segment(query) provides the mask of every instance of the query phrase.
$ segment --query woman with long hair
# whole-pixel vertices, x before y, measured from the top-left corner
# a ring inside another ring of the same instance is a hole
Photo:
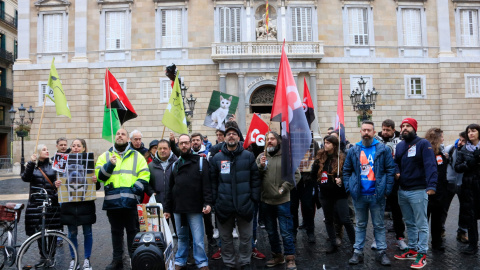
[[[436,158],[438,179],[435,194],[428,196],[428,200],[427,215],[431,222],[432,248],[444,252],[445,248],[442,237],[443,226],[443,222],[445,215],[445,203],[448,183],[447,178],[447,171],[448,159],[442,151],[441,146],[444,140],[443,131],[439,128],[430,128],[425,135],[425,139],[429,141],[432,146]]]
[[[312,179],[317,179],[320,190],[319,195],[325,218],[325,224],[330,244],[326,251],[327,254],[335,253],[338,249],[336,241],[336,235],[334,225],[334,216],[338,213],[339,223],[345,226],[351,245],[355,243],[355,233],[353,225],[349,215],[348,196],[343,185],[342,178],[342,168],[346,156],[342,153],[338,154],[339,141],[336,136],[329,135],[324,138],[324,149],[319,150],[316,155],[314,163],[312,167],[311,175]]]
[[[467,141],[466,145],[462,148],[458,154],[455,166],[456,173],[464,173],[460,193],[461,201],[460,199],[461,206],[465,211],[465,217],[468,222],[468,230],[469,246],[461,252],[468,255],[473,255],[477,253],[478,249],[478,227],[477,220],[480,219],[480,155],[480,125],[476,124],[471,124],[466,127]]]
[[[21,176],[22,180],[30,183],[29,198],[26,211],[25,220],[25,230],[27,235],[30,236],[37,232],[38,225],[42,223],[41,217],[42,209],[41,210],[42,201],[32,198],[32,193],[36,193],[39,191],[32,188],[36,187],[45,189],[47,192],[51,201],[51,206],[48,207],[45,222],[46,229],[58,230],[62,229],[60,222],[60,211],[56,189],[53,183],[56,179],[57,174],[52,168],[48,150],[45,144],[40,144],[37,148],[37,153],[32,155],[30,160],[27,164],[24,171]],[[42,253],[40,253],[40,262],[34,266],[37,268],[47,268],[55,265],[55,261],[46,261]],[[56,240],[54,236],[49,236],[47,239],[46,249],[48,254],[53,249],[52,254],[55,254]],[[41,242],[39,239],[39,250],[42,251]]]
[[[78,226],[82,226],[84,237],[84,250],[85,258],[83,266],[83,270],[91,270],[90,258],[92,251],[93,241],[92,226],[96,221],[96,209],[94,200],[87,201],[84,201],[61,203],[61,221],[62,225],[67,225],[68,229],[68,236],[78,250],[78,243],[77,239],[78,231]],[[70,155],[71,154],[87,153],[87,149],[86,140],[77,138],[72,142]],[[92,178],[97,190],[100,188],[100,184],[97,180],[95,174]],[[60,179],[55,182],[56,187],[59,188],[62,183]],[[72,258],[69,270],[73,270],[74,262]],[[80,265],[78,264],[76,269],[80,269]],[[70,250],[73,259],[73,250]]]

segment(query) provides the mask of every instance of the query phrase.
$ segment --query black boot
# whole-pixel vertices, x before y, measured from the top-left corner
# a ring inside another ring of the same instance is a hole
[[[106,270],[118,270],[123,269],[123,261],[121,260],[116,260],[114,259],[106,268]]]
[[[337,252],[338,250],[338,248],[336,244],[334,244],[330,243],[327,248],[326,250],[326,254],[332,254]]]

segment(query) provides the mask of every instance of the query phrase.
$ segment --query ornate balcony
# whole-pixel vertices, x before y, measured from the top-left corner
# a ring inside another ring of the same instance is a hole
[[[244,60],[277,59],[279,59],[281,55],[282,43],[280,42],[242,42],[238,43],[212,43],[212,60],[215,61]],[[324,55],[323,41],[317,42],[291,42],[285,43],[285,48],[289,59],[296,59],[321,60]]]

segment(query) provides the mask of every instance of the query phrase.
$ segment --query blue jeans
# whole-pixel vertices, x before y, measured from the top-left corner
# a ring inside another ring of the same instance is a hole
[[[387,247],[386,242],[386,234],[384,222],[384,213],[386,200],[384,197],[379,203],[374,195],[361,195],[358,199],[353,201],[355,209],[356,218],[355,237],[355,241],[354,248],[356,253],[362,253],[365,244],[366,230],[368,222],[369,216],[369,210],[371,216],[374,232],[374,236],[378,250],[386,250]]]
[[[188,221],[188,225],[182,226],[181,218],[181,214],[174,213],[175,223],[177,232],[178,240],[178,247],[177,252],[175,256],[175,265],[186,266],[188,256],[189,248],[189,230],[191,229],[193,240],[193,255],[197,267],[200,268],[208,265],[208,259],[205,251],[204,242],[204,230],[203,213],[191,213],[185,214]]]
[[[90,258],[92,250],[93,240],[92,227],[91,223],[86,225],[82,225],[83,229],[84,239],[84,248],[85,258]],[[68,229],[68,237],[73,243],[76,249],[78,250],[78,243],[77,239],[78,231],[78,226],[72,225],[67,225]],[[72,258],[74,257],[74,253],[70,246],[70,251]]]
[[[283,241],[284,255],[295,255],[295,247],[293,241],[293,218],[290,211],[290,202],[285,203],[277,205],[272,205],[262,202],[261,205],[264,216],[265,227],[268,234],[270,244],[272,252],[280,254],[282,253],[278,232],[277,225],[277,219],[280,227],[280,231]]]
[[[428,246],[429,230],[427,214],[428,200],[428,195],[425,189],[406,191],[400,188],[398,192],[398,197],[399,203],[407,229],[408,239],[408,248],[415,250],[420,253],[426,254],[428,250]]]

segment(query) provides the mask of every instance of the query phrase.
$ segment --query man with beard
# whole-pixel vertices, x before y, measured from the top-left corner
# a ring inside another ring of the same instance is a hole
[[[193,255],[196,264],[199,269],[208,269],[208,259],[205,251],[204,240],[203,214],[209,214],[213,203],[212,196],[212,189],[209,172],[209,167],[206,159],[196,154],[192,153],[190,136],[182,133],[179,137],[179,145],[181,153],[180,157],[173,165],[166,196],[165,211],[164,215],[167,219],[172,216],[175,220],[178,239],[178,248],[175,257],[175,269],[183,269],[186,267],[189,250],[189,231],[191,231],[193,240]]]
[[[402,260],[416,260],[410,267],[417,269],[423,268],[427,264],[426,256],[428,245],[429,230],[427,214],[428,196],[435,194],[438,175],[435,155],[430,142],[417,136],[417,121],[412,118],[406,118],[402,121],[401,128],[401,134],[404,140],[396,146],[395,162],[398,166],[400,171],[399,178],[399,186],[398,197],[399,203],[407,229],[408,239],[408,248],[400,255],[395,255],[395,259]]]
[[[387,204],[390,208],[392,214],[393,224],[393,230],[396,235],[396,243],[400,250],[403,250],[407,248],[407,246],[404,240],[405,238],[404,231],[405,233],[405,225],[403,221],[403,218],[400,207],[398,203],[398,190],[399,188],[398,181],[395,181],[392,192],[387,198]],[[387,119],[382,122],[382,131],[377,134],[375,138],[380,142],[384,144],[391,149],[392,153],[392,158],[394,158],[396,146],[401,140],[400,137],[400,132],[395,130],[395,123],[392,119]],[[375,242],[372,243],[372,249],[376,249]]]
[[[386,254],[386,235],[384,221],[384,214],[386,198],[390,193],[393,187],[395,171],[395,166],[390,149],[374,138],[375,134],[374,123],[370,121],[364,121],[361,126],[361,136],[362,140],[349,150],[343,168],[343,181],[347,192],[350,192],[356,212],[356,222],[354,251],[353,255],[349,261],[350,264],[357,264],[363,261],[363,250],[365,243],[366,231],[369,213],[371,214],[375,240],[377,247],[376,261],[385,266],[392,264]]]
[[[272,267],[287,262],[287,269],[291,270],[296,269],[295,258],[295,250],[293,232],[293,221],[290,209],[290,190],[295,186],[291,183],[283,180],[281,176],[281,161],[282,157],[281,144],[282,139],[276,132],[270,132],[266,134],[267,154],[262,153],[257,157],[256,162],[259,169],[262,180],[261,199],[261,206],[264,216],[265,225],[268,235],[272,253],[272,259],[266,262],[266,267]],[[277,219],[279,225],[282,238],[284,253],[282,255],[282,248],[278,234],[277,227]],[[295,173],[295,182],[300,181],[300,173],[298,169]]]
[[[226,136],[226,142],[220,152],[213,157],[210,164],[210,172],[213,189],[213,196],[215,203],[216,217],[222,243],[221,256],[225,265],[231,268],[235,268],[236,264],[235,253],[232,232],[235,227],[235,221],[237,225],[240,243],[239,250],[239,263],[242,269],[249,269],[251,253],[250,248],[253,235],[252,226],[253,226],[254,204],[260,200],[260,181],[259,174],[254,155],[250,152],[243,149],[239,142],[239,130],[233,127],[230,127],[225,130]]]
[[[111,228],[111,235],[113,250],[113,260],[111,264],[107,266],[106,270],[123,269],[123,246],[124,230],[126,230],[127,236],[127,244],[129,252],[131,251],[133,240],[138,230],[137,203],[144,190],[148,185],[150,174],[146,161],[140,153],[132,149],[129,144],[128,132],[124,129],[119,129],[116,134],[113,149],[106,152],[99,156],[95,168],[95,173],[99,181],[104,183],[105,196],[103,206],[103,210],[107,210],[107,215]]]
[[[144,147],[142,140],[143,135],[142,134],[139,130],[133,130],[130,134],[130,139],[132,148],[137,151],[141,153],[143,157],[148,151],[148,149]]]

